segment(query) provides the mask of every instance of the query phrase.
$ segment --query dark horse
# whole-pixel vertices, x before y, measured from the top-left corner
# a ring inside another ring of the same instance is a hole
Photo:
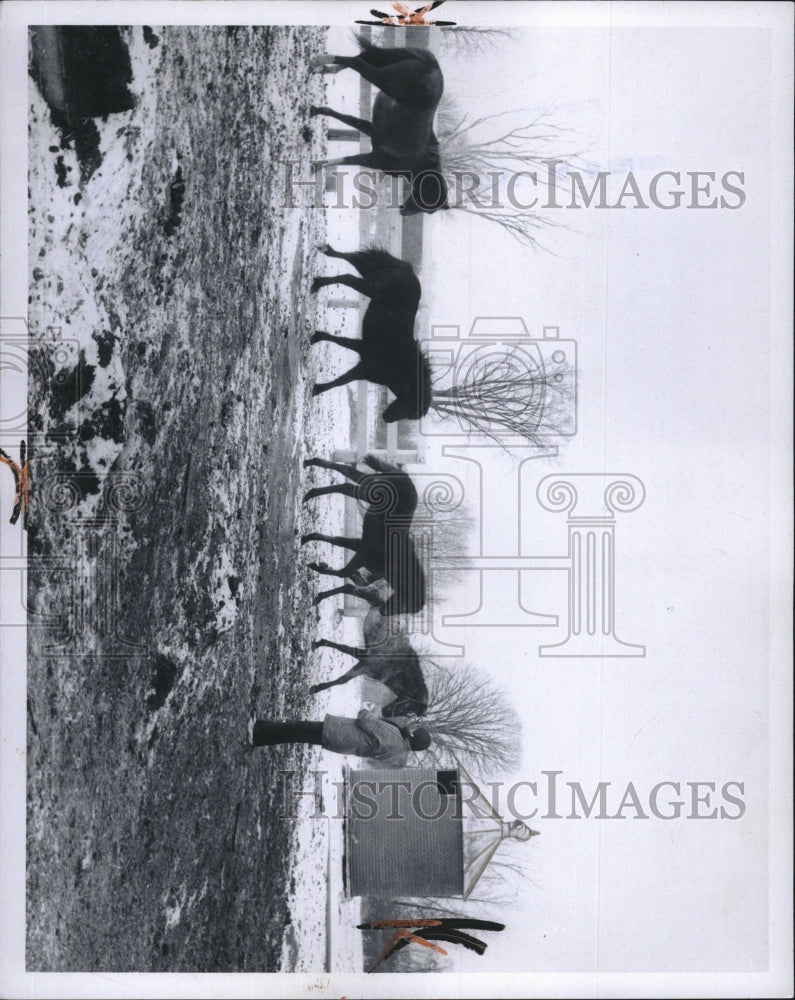
[[[382,619],[377,609],[371,609],[364,623],[364,647],[353,647],[322,639],[315,642],[313,648],[326,647],[334,649],[356,658],[357,663],[337,679],[310,687],[311,694],[346,682],[363,674],[383,684],[391,690],[395,697],[382,707],[381,714],[387,718],[411,714],[421,717],[428,709],[428,692],[420,665],[419,657],[404,632],[382,636]]]
[[[329,341],[357,352],[360,356],[359,362],[345,374],[330,382],[316,384],[313,391],[315,395],[357,379],[364,379],[389,388],[396,397],[381,414],[387,423],[403,419],[418,419],[427,413],[432,399],[431,367],[414,336],[414,324],[422,289],[411,265],[379,249],[371,249],[345,254],[326,246],[320,249],[325,255],[345,260],[356,268],[363,277],[350,274],[315,278],[311,291],[337,283],[344,284],[369,297],[371,301],[364,315],[361,339],[339,337],[320,330],[313,335],[311,342]]]
[[[425,576],[410,534],[411,521],[418,502],[417,492],[409,476],[398,468],[369,455],[363,460],[375,473],[360,472],[356,466],[330,462],[316,458],[305,460],[304,467],[315,466],[339,472],[353,482],[311,489],[303,496],[305,501],[321,495],[337,493],[368,503],[368,508],[364,514],[361,538],[330,536],[315,532],[303,536],[301,542],[322,541],[353,550],[354,555],[342,569],[334,570],[324,563],[311,563],[310,567],[319,573],[348,578],[361,578],[362,569],[372,578],[386,580],[393,592],[386,601],[366,587],[351,583],[317,594],[314,603],[337,594],[349,594],[366,599],[386,616],[404,613],[416,613],[424,607],[426,600]]]
[[[438,62],[428,50],[417,48],[380,48],[359,37],[361,53],[354,57],[323,54],[313,59],[314,69],[321,72],[338,72],[347,67],[355,69],[361,76],[379,89],[372,111],[372,122],[336,112],[327,107],[310,107],[310,114],[329,116],[360,131],[371,138],[372,152],[327,161],[328,166],[357,165],[408,178],[411,183],[410,195],[400,209],[401,214],[407,215],[449,208],[447,203],[448,189],[441,168],[438,140],[433,129],[434,116],[443,92],[443,78]]]

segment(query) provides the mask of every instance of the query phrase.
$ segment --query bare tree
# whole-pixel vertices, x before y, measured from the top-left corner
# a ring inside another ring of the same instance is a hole
[[[519,715],[510,705],[505,694],[493,684],[487,674],[468,664],[444,666],[427,658],[422,658],[429,695],[428,709],[421,723],[432,734],[432,748],[417,755],[420,766],[441,767],[455,767],[459,761],[467,768],[480,775],[512,771],[520,763],[521,721]]]
[[[430,407],[441,416],[456,418],[472,431],[483,433],[506,450],[510,450],[500,435],[506,434],[520,437],[526,442],[543,447],[549,438],[558,433],[569,412],[574,382],[570,367],[548,372],[544,364],[517,352],[499,352],[485,358],[462,375],[458,374],[452,385],[446,388],[434,388]]]
[[[438,34],[441,50],[466,56],[480,54],[489,51],[502,44],[513,36],[510,28],[492,27],[485,27],[458,25],[443,27]]]
[[[560,225],[553,217],[533,209],[523,209],[510,204],[506,185],[520,173],[532,171],[542,186],[555,179],[557,169],[582,166],[581,152],[573,147],[574,138],[571,130],[554,123],[552,112],[517,109],[470,118],[451,98],[444,97],[437,112],[437,132],[443,171],[454,196],[452,207],[475,214],[487,221],[496,222],[520,242],[535,248],[540,247],[539,231]]]
[[[469,553],[469,541],[473,534],[476,523],[474,515],[469,507],[461,504],[447,511],[429,510],[432,520],[432,541],[430,555],[431,561],[429,578],[431,601],[438,601],[445,593],[460,577],[470,564]],[[418,515],[422,513],[424,505],[422,501],[418,509]]]

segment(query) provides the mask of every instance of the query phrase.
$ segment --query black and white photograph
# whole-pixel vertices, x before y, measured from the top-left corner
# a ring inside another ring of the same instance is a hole
[[[0,5],[0,776],[0,995],[11,997],[378,997],[787,996],[792,992],[792,5],[780,3],[391,2],[35,2]]]

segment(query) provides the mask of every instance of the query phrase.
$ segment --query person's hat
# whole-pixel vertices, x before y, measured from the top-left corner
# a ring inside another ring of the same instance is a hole
[[[419,727],[410,734],[409,741],[412,750],[419,751],[426,750],[431,744],[431,735],[425,728]]]

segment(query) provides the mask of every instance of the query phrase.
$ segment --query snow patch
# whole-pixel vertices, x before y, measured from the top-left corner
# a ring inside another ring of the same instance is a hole
[[[240,573],[235,569],[227,549],[221,549],[216,554],[216,560],[217,564],[213,572],[213,582],[212,601],[215,611],[215,628],[220,635],[232,628],[237,618],[238,610],[238,598],[240,585],[229,581],[236,581],[240,579]]]

